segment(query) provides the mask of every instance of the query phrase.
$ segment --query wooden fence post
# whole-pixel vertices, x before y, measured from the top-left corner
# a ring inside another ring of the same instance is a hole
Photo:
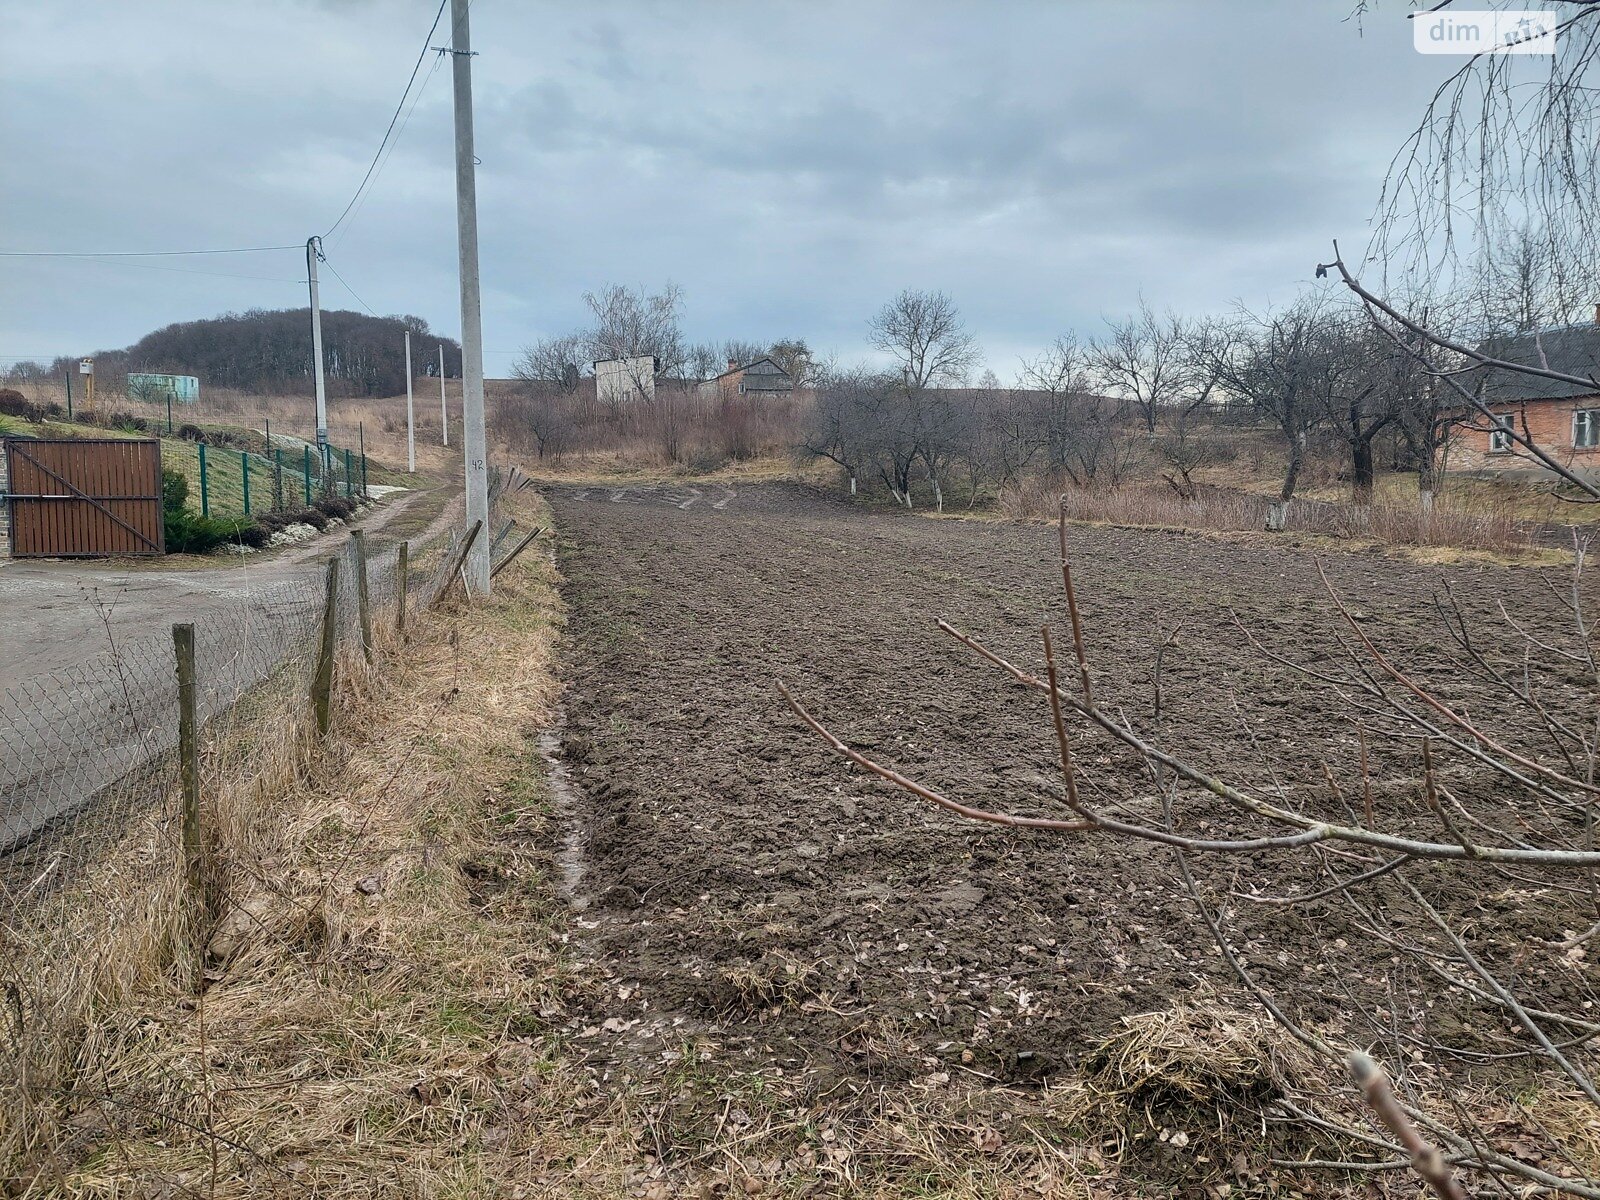
[[[331,722],[331,692],[337,635],[338,561],[336,557],[328,560],[326,570],[326,591],[319,653],[312,688],[312,697],[319,735],[327,735]]]
[[[396,632],[403,635],[405,629],[409,563],[409,542],[402,541],[398,547],[397,556],[397,601]]]
[[[172,626],[178,688],[179,720],[179,754],[181,785],[181,841],[186,892],[186,939],[199,954],[199,935],[212,908],[209,884],[210,874],[200,807],[199,730],[196,690],[195,640],[193,624],[181,623]]]
[[[355,549],[358,610],[364,657],[369,664],[373,661],[373,643],[369,596],[367,550],[364,530],[352,530],[351,536]]]

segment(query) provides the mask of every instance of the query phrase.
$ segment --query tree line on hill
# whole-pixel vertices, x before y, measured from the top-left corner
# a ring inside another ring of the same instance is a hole
[[[200,379],[202,388],[222,388],[263,394],[310,395],[314,388],[309,308],[278,310],[257,309],[169,325],[148,334],[128,348],[94,353],[97,390],[123,393],[128,373],[192,374]],[[336,397],[390,396],[405,392],[404,332],[412,333],[413,369],[418,376],[438,374],[438,349],[444,348],[444,373],[448,378],[461,375],[460,343],[432,332],[426,320],[412,315],[378,317],[347,310],[323,310],[322,320],[325,372],[329,394]],[[62,356],[47,364],[36,362],[17,363],[6,372],[5,381],[16,383],[55,380],[77,372],[78,358]]]

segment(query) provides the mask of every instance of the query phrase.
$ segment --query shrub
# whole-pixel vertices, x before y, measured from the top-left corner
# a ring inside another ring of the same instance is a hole
[[[185,423],[178,428],[177,435],[180,439],[196,442],[204,441],[205,436],[203,430],[197,425],[190,423]]]
[[[267,544],[268,533],[248,518],[215,519],[202,516],[189,508],[187,503],[189,492],[187,479],[177,471],[163,470],[163,501],[166,547],[167,553],[208,554],[225,543],[236,543],[259,548]]]
[[[313,507],[328,518],[348,519],[355,511],[357,507],[353,500],[330,493],[319,497],[314,502]]]
[[[229,532],[225,540],[254,549],[262,549],[268,545],[272,531],[265,528],[257,521],[248,517],[224,519],[217,524],[228,527]]]
[[[0,389],[0,415],[22,418],[31,422],[37,422],[43,420],[43,413],[39,406],[27,400],[21,393],[11,389]]]

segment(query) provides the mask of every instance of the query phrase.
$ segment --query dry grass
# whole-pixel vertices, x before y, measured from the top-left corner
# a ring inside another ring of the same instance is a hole
[[[1484,561],[1563,562],[1565,555],[1537,543],[1531,530],[1508,509],[1474,511],[1456,506],[1449,496],[1440,497],[1430,518],[1414,505],[1392,504],[1379,500],[1367,506],[1300,500],[1290,505],[1286,535],[1318,544],[1362,550],[1377,547],[1398,548],[1426,561],[1458,561],[1466,557]],[[1260,495],[1216,488],[1202,489],[1195,500],[1183,500],[1163,485],[1128,484],[1118,488],[1062,488],[1040,478],[1006,488],[1000,496],[1000,511],[1016,519],[1052,519],[1063,502],[1071,520],[1146,528],[1183,529],[1229,534],[1255,533],[1265,529],[1268,500]]]

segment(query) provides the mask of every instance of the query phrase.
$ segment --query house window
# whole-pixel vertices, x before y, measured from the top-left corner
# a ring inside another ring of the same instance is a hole
[[[1588,409],[1584,410],[1576,410],[1573,415],[1573,444],[1575,448],[1594,448],[1600,445],[1600,409]]]
[[[1508,416],[1494,417],[1494,424],[1489,433],[1489,450],[1493,453],[1501,453],[1510,452],[1513,446],[1512,431],[1514,418]]]

